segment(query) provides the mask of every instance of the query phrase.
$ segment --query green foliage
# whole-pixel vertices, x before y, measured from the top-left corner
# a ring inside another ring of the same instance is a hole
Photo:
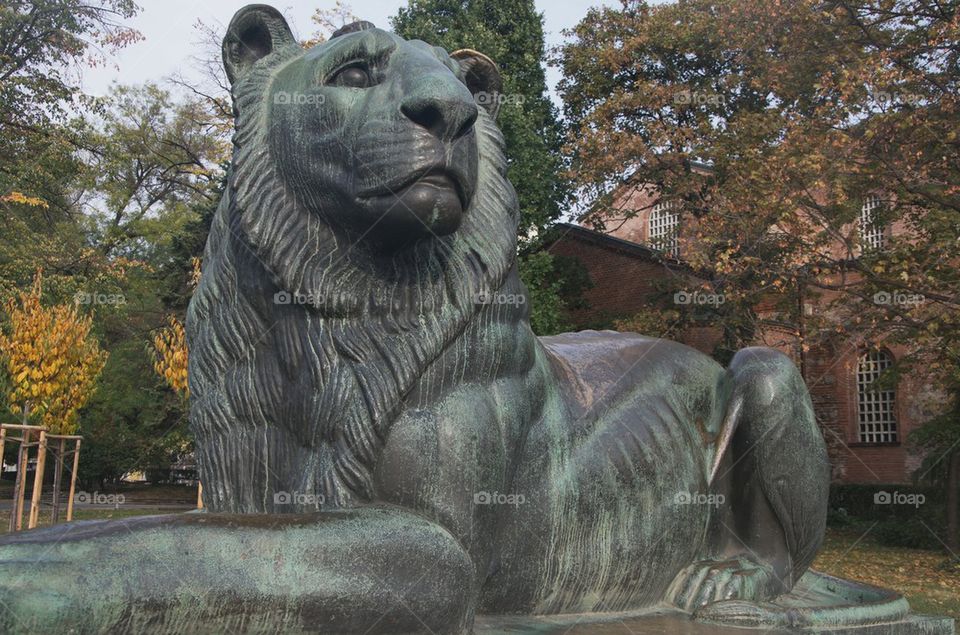
[[[944,488],[940,486],[893,484],[833,484],[830,490],[828,524],[835,527],[853,526],[863,533],[868,532],[881,544],[889,546],[939,550],[948,539]],[[892,496],[895,492],[903,502],[912,496],[920,504],[878,504],[875,497],[883,491]]]
[[[102,103],[103,112],[96,122],[78,121],[74,125],[96,152],[86,157],[87,167],[79,184],[87,195],[82,199],[87,217],[93,223],[91,239],[105,255],[156,261],[170,245],[170,238],[196,217],[193,206],[202,202],[215,204],[222,175],[221,166],[230,148],[218,134],[214,123],[208,121],[206,107],[199,101],[175,102],[166,90],[149,83],[140,87],[116,86]]]
[[[191,218],[180,228],[170,236],[169,248],[166,252],[165,260],[159,266],[157,273],[162,282],[159,290],[161,299],[165,306],[178,312],[185,312],[195,285],[196,265],[201,261],[209,232],[221,196],[226,185],[227,164],[223,164],[221,168],[223,177],[213,190],[215,199],[198,201],[191,208]]]
[[[547,252],[541,251],[529,255],[518,263],[520,277],[527,289],[526,299],[530,312],[530,323],[534,332],[540,335],[550,335],[569,330],[569,326],[562,318],[564,305],[560,295],[562,281],[556,277],[553,257]]]
[[[943,539],[932,533],[930,527],[919,519],[915,518],[882,521],[877,524],[872,533],[879,543],[886,546],[921,549],[938,550],[943,547]]]
[[[83,412],[81,432],[85,438],[81,449],[80,478],[86,484],[98,484],[116,480],[127,471],[168,464],[171,458],[180,448],[187,433],[186,416],[173,392],[163,388],[154,372],[143,342],[130,337],[110,349],[111,355],[101,377],[100,388]]]

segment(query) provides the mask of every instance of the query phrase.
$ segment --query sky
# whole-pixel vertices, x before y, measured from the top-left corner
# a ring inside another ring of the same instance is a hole
[[[84,90],[88,94],[103,95],[112,83],[139,84],[148,81],[160,81],[180,71],[188,78],[197,76],[191,65],[191,56],[201,54],[200,36],[194,26],[198,19],[222,32],[236,11],[253,0],[138,0],[143,11],[129,25],[141,32],[145,39],[123,49],[116,55],[109,58],[106,65],[83,71],[82,81]],[[562,30],[572,27],[584,17],[591,6],[620,4],[613,0],[536,0],[536,7],[544,16],[545,39],[548,48],[563,42]],[[310,19],[316,8],[333,7],[333,0],[314,0],[294,2],[287,0],[259,0],[270,3],[283,12],[295,35],[302,40],[313,33],[315,25]],[[385,29],[391,28],[388,18],[396,14],[399,7],[407,5],[406,0],[355,0],[346,2],[357,16]],[[560,77],[558,69],[547,68],[547,81],[551,94]]]

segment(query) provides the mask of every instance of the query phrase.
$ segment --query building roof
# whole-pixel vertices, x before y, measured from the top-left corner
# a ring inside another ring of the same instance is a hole
[[[569,223],[557,223],[554,227],[559,235],[550,242],[555,242],[564,238],[568,237],[625,253],[629,255],[657,262],[664,260],[662,254],[646,246],[619,238],[578,225]]]
[[[686,273],[700,277],[691,267],[682,261],[666,256],[661,252],[644,245],[616,237],[578,225],[569,223],[558,223],[553,226],[558,235],[550,241],[550,245],[566,238],[576,240],[622,253],[635,258],[670,266],[676,269],[681,269]]]

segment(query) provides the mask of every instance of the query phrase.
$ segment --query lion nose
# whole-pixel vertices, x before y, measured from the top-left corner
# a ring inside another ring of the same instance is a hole
[[[478,115],[477,106],[471,95],[465,88],[452,94],[449,88],[436,81],[421,82],[421,86],[402,100],[400,108],[404,115],[415,123],[429,130],[434,136],[447,141],[458,138],[470,131]]]

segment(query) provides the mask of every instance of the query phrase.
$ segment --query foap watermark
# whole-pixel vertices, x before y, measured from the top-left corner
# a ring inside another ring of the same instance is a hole
[[[84,305],[98,305],[121,306],[126,304],[126,297],[122,294],[112,294],[97,292],[78,291],[74,296],[74,303]]]
[[[725,104],[726,100],[722,94],[705,91],[698,91],[683,90],[673,94],[673,103],[677,105],[708,105],[715,106]]]
[[[874,99],[878,104],[895,105],[906,105],[917,106],[921,104],[923,100],[923,96],[918,94],[895,92],[881,91],[874,94]]]
[[[497,492],[480,491],[474,494],[474,504],[479,505],[509,505],[518,506],[525,503],[525,495],[516,493],[508,494]]]
[[[707,505],[717,507],[725,503],[725,496],[722,494],[681,491],[674,494],[673,503],[675,506],[684,505]]]
[[[311,294],[291,293],[287,291],[281,291],[274,294],[273,299],[274,304],[283,305],[312,305],[314,302],[314,296]]]
[[[881,291],[873,294],[873,302],[878,305],[893,306],[919,306],[927,300],[923,294],[903,292],[904,291],[895,291],[891,292],[885,291]]]
[[[308,506],[314,506],[316,507],[324,505],[325,497],[321,494],[295,492],[280,491],[273,493],[273,501],[274,505],[283,506],[287,505]]]
[[[290,92],[281,90],[274,93],[273,99],[273,103],[277,105],[321,105],[325,103],[325,95],[312,93]]]
[[[476,294],[475,299],[476,304],[487,305],[504,305],[519,306],[526,304],[526,297],[522,294],[516,294],[497,292],[481,291]]]
[[[675,293],[673,298],[674,304],[681,305],[696,305],[719,306],[725,303],[725,294],[712,293],[708,293],[697,290],[692,292],[686,291],[679,291]]]
[[[490,92],[480,91],[474,94],[477,103],[482,106],[511,104],[522,105],[526,98],[521,94],[508,94],[496,92]]]
[[[101,493],[96,491],[92,492],[86,492],[82,491],[74,493],[74,504],[111,505],[118,506],[125,504],[125,496],[122,494],[109,494]]]
[[[925,495],[918,493],[903,493],[896,491],[891,492],[883,491],[879,491],[874,494],[874,504],[879,505],[909,505],[918,508],[925,503]]]

